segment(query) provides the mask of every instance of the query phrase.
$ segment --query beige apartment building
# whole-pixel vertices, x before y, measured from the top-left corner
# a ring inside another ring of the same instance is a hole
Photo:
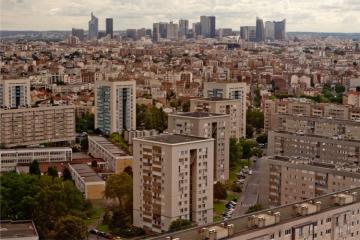
[[[314,160],[333,164],[340,163],[355,164],[360,165],[360,141],[332,137],[334,138],[311,135],[305,135],[301,133],[294,133],[279,131],[268,131],[268,140],[267,155],[269,156],[273,155],[284,156],[302,156]]]
[[[88,136],[88,152],[92,157],[97,158],[102,158],[105,162],[105,168],[109,169],[115,173],[121,173],[128,167],[132,168],[133,157],[123,150],[105,138],[100,136]]]
[[[230,137],[229,132],[230,128],[229,115],[220,114],[204,112],[190,112],[186,113],[168,114],[168,131],[172,133],[195,136],[215,139],[214,144],[214,181],[219,181],[223,183],[229,178],[229,145]]]
[[[308,99],[298,98],[286,98],[288,99],[276,100],[266,100],[264,104],[264,123],[265,131],[276,130],[283,125],[282,120],[292,117],[292,119],[301,119],[304,125],[309,128],[314,127],[310,124],[317,121],[317,119],[325,118],[331,120],[346,120],[360,124],[359,122],[360,118],[360,109],[352,106],[346,105],[342,105],[326,103],[317,103]],[[323,123],[326,120],[322,120]]]
[[[360,187],[360,168],[356,165],[344,165],[324,163],[314,161],[307,158],[297,157],[291,157],[269,156],[271,157],[266,157],[262,160],[268,165],[269,187],[269,201],[270,205],[283,205],[292,203],[339,191],[349,188]]]
[[[21,79],[0,79],[0,107],[13,108],[20,106],[24,106],[23,107],[32,105],[31,104],[30,87],[30,80],[28,79],[23,78]]]
[[[215,98],[190,99],[190,112],[197,112],[195,111],[230,115],[230,137],[233,138],[239,139],[246,136],[246,106],[245,102],[243,102],[237,99],[229,99],[219,98],[213,97]]]
[[[16,109],[0,109],[0,144],[6,147],[11,147],[31,145],[45,143],[75,141],[75,108],[72,106],[50,106],[48,107],[18,108]]]
[[[120,133],[124,130],[129,130],[136,129],[136,81],[112,81],[95,81],[95,106],[96,110],[95,115],[95,128],[99,128],[104,134],[110,134],[114,132],[120,132]]]
[[[171,223],[178,219],[188,219],[199,225],[204,225],[212,223],[213,219],[213,163],[214,139],[209,139],[191,136],[172,134],[163,134],[161,135],[134,139],[133,188],[133,207],[134,225],[155,232],[161,232],[169,230]]]
[[[195,240],[215,240],[220,239],[243,240],[346,240],[360,240],[360,187],[340,191],[303,201],[269,209],[236,217],[224,222],[182,230],[177,232],[164,234],[150,238],[148,240],[186,240],[190,239]]]

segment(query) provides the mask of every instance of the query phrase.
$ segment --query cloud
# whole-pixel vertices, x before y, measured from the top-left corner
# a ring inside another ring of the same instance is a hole
[[[191,23],[199,20],[200,15],[215,15],[217,18],[216,27],[231,27],[237,31],[241,25],[255,25],[256,15],[267,20],[280,20],[287,17],[287,30],[292,31],[323,31],[346,32],[360,32],[360,25],[355,23],[360,22],[360,0],[329,0],[325,1],[303,0],[226,0],[106,0],[0,0],[0,29],[15,29],[22,30],[35,29],[46,30],[53,29],[66,30],[76,27],[86,28],[92,11],[99,19],[100,29],[104,28],[105,17],[114,17],[114,26],[115,30],[130,28],[151,27],[153,22],[176,20],[182,18],[189,19]]]

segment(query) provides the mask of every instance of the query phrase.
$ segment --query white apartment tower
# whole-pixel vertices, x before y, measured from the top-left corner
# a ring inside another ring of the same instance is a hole
[[[161,232],[168,231],[172,222],[178,219],[188,219],[199,225],[205,225],[213,222],[213,152],[214,140],[191,136],[167,134],[161,135],[134,139],[133,166],[134,179],[133,184],[133,207],[134,225],[155,232]]]
[[[121,132],[124,130],[129,130],[136,129],[136,81],[95,81],[95,105],[96,109],[95,120],[95,128],[99,128],[104,134],[110,134],[114,132]]]
[[[28,106],[31,104],[30,87],[30,80],[28,79],[8,79],[4,80],[0,80],[0,106],[2,106],[10,108],[14,108],[20,106]]]

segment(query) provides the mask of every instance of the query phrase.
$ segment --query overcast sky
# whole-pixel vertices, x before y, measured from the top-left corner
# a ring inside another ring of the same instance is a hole
[[[122,30],[128,28],[152,27],[152,22],[176,20],[180,18],[189,19],[191,23],[199,20],[199,15],[213,15],[217,16],[216,27],[230,27],[237,31],[241,25],[255,25],[256,15],[266,20],[278,20],[287,19],[287,31],[311,31],[334,32],[360,32],[360,0],[0,0],[0,30],[69,30],[73,27],[87,29],[91,11],[99,18],[99,28],[104,29],[105,16],[114,18],[114,30]]]

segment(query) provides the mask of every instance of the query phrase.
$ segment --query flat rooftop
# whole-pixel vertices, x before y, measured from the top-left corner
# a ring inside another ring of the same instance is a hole
[[[168,115],[173,115],[186,117],[197,118],[205,118],[218,117],[229,116],[225,114],[210,113],[208,112],[187,112],[185,113],[178,113],[170,114]]]
[[[198,137],[194,136],[190,136],[177,134],[162,134],[160,135],[147,137],[139,138],[135,138],[141,140],[150,141],[168,144],[175,144],[184,143],[201,141],[206,140],[211,140],[207,138]]]
[[[0,221],[0,239],[15,239],[31,237],[38,237],[38,234],[35,226],[33,222],[31,221]]]
[[[103,182],[104,180],[96,174],[94,170],[89,166],[86,164],[70,164],[71,167],[82,177],[85,182]]]
[[[239,101],[239,99],[233,99],[218,97],[210,97],[208,98],[202,98],[190,99],[192,100],[207,101]]]
[[[116,157],[129,156],[129,154],[114,144],[104,137],[100,136],[89,136],[89,138],[90,138],[96,142],[96,143],[100,145],[109,152]]]

